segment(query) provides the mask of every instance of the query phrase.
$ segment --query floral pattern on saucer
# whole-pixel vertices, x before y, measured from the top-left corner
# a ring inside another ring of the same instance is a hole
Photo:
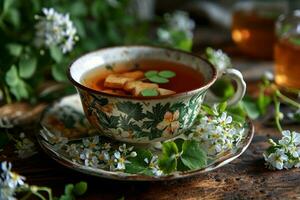
[[[93,130],[84,117],[80,104],[79,95],[73,95],[64,98],[51,106],[44,112],[41,123],[43,130],[37,136],[39,142],[44,150],[54,159],[66,166],[81,172],[106,178],[122,180],[138,180],[142,181],[149,180],[167,180],[180,178],[210,171],[228,163],[244,152],[250,143],[253,136],[253,126],[247,123],[238,130],[241,131],[240,137],[236,138],[229,148],[229,146],[222,147],[225,151],[220,152],[214,156],[210,155],[207,165],[202,169],[183,171],[177,171],[170,174],[164,174],[158,166],[158,159],[162,151],[151,145],[143,146],[134,146],[130,144],[121,143],[99,135],[91,136],[91,134],[95,134],[95,130]],[[149,150],[153,153],[145,157],[143,161],[146,170],[141,173],[133,173],[129,167],[130,160],[140,154],[143,149]],[[174,112],[165,112],[162,121],[156,125],[165,130],[171,129],[177,126],[178,114],[175,110]],[[185,138],[193,137],[200,142],[208,141],[209,144],[213,140],[203,140],[203,138],[212,137],[216,135],[194,135],[188,134],[179,136]],[[231,119],[222,115],[218,120],[223,123],[226,130],[230,130],[229,123]],[[210,124],[217,123],[209,118],[200,118]],[[195,130],[204,128],[199,121],[194,127]],[[47,122],[53,122],[53,119],[60,123],[54,123],[47,124]],[[75,134],[69,134],[74,131]],[[225,137],[224,141],[229,139]],[[219,130],[221,128],[215,127]],[[73,123],[69,122],[73,120]]]

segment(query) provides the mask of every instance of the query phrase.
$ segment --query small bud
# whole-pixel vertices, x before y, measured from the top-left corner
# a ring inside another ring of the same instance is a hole
[[[284,117],[284,114],[281,112],[280,113],[279,111],[278,116],[281,121]]]
[[[137,153],[133,151],[133,152],[130,153],[130,157],[136,157],[137,155]]]

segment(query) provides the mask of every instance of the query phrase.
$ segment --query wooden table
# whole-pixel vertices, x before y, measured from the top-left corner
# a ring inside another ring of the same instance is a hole
[[[269,137],[277,139],[280,135],[276,129],[269,127],[265,127],[259,122],[254,122],[255,126],[255,136],[252,143],[245,153],[233,162],[215,171],[205,174],[189,178],[174,181],[162,182],[127,182],[110,180],[88,176],[68,169],[60,165],[47,156],[39,147],[39,153],[30,158],[23,160],[17,158],[12,149],[12,145],[8,145],[0,154],[0,160],[10,160],[13,164],[13,170],[27,177],[27,182],[31,184],[43,185],[52,187],[55,194],[62,194],[65,184],[70,183],[75,183],[83,180],[89,183],[87,194],[81,198],[90,200],[97,199],[118,199],[122,197],[126,199],[147,199],[151,200],[164,199],[261,199],[300,199],[300,169],[296,169],[277,171],[271,171],[265,168],[262,154],[268,145],[266,141]],[[36,130],[34,125],[29,125],[23,126],[21,130],[33,135]],[[11,129],[11,132],[19,132],[20,129]],[[299,130],[300,126],[287,128]]]

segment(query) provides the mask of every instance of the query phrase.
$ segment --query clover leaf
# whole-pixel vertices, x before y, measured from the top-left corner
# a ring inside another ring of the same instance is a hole
[[[168,70],[163,70],[165,71],[161,71],[157,74],[160,76],[166,78],[171,78],[176,76],[176,73],[172,71]]]
[[[167,142],[163,143],[162,152],[162,157],[159,159],[158,164],[160,168],[164,173],[168,174],[175,170],[176,170],[177,164],[177,160],[178,150],[177,146],[175,142],[171,141],[172,142]]]
[[[145,89],[141,91],[141,95],[145,97],[154,96],[158,96],[159,94],[157,90],[153,88],[151,89]]]
[[[200,146],[199,142],[198,142],[194,140],[187,140],[183,142],[182,147],[182,153],[180,158],[183,164],[189,168],[190,169],[195,170],[193,169],[198,169],[203,167],[206,166],[207,162],[207,156],[205,152]]]
[[[158,83],[160,84],[167,83],[169,82],[169,78],[171,78],[177,75],[176,74],[176,73],[172,71],[168,70],[164,70],[159,72],[155,70],[152,70],[145,72],[145,74],[144,74],[147,79],[154,83]]]

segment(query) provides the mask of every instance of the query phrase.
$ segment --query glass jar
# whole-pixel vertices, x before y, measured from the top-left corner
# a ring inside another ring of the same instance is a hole
[[[273,59],[273,46],[275,42],[275,23],[278,16],[283,13],[287,12],[288,8],[288,2],[284,1],[242,1],[235,4],[232,17],[232,38],[242,53],[250,57],[258,58],[263,59]]]
[[[285,88],[296,89],[300,89],[300,10],[296,10],[288,14],[281,15],[278,19],[276,23],[276,32],[277,38],[275,46],[275,82],[280,86]]]

